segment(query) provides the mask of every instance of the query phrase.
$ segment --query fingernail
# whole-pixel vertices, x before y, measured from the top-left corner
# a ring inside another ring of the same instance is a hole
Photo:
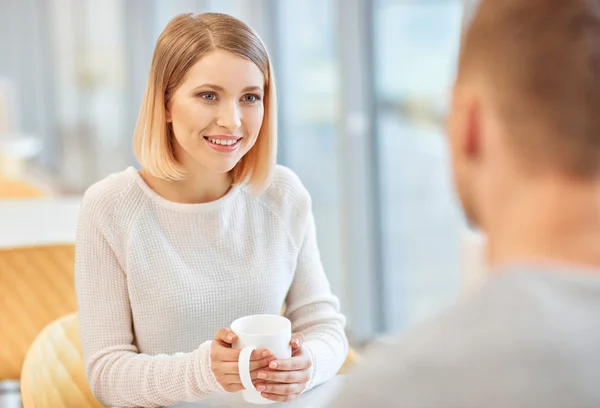
[[[261,392],[265,390],[267,388],[263,385],[259,385],[257,388],[257,391]]]
[[[270,352],[268,351],[264,351],[263,353],[263,357],[268,357],[270,354]]]
[[[269,367],[273,369],[277,368],[278,364],[278,363],[274,361],[270,363],[269,366]]]
[[[266,379],[267,377],[266,373],[262,372],[259,372],[257,376],[258,378],[262,379]]]
[[[234,336],[233,334],[229,334],[227,338],[228,338],[229,341],[233,340]]]

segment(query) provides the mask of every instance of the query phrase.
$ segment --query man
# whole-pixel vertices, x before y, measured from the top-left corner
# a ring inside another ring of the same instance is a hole
[[[464,37],[448,126],[455,184],[468,218],[486,233],[488,241],[487,259],[492,273],[482,287],[475,293],[390,346],[369,357],[332,406],[337,408],[370,407],[487,407],[531,408],[536,407],[600,407],[600,0],[482,0]]]

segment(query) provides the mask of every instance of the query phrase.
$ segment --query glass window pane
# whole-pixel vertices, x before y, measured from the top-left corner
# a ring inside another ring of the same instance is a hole
[[[444,133],[444,121],[459,48],[463,2],[458,0],[424,2],[420,1],[382,0],[376,2],[374,12],[375,70],[379,148],[378,161],[380,180],[383,243],[385,291],[386,328],[393,331],[400,330],[430,315],[455,298],[459,289],[459,236],[464,221],[455,198],[450,176],[448,151]]]
[[[334,3],[330,0],[305,0],[301,1],[279,0],[273,3],[277,7],[276,28],[275,70],[277,75],[280,100],[280,161],[295,170],[312,195],[313,204],[322,259],[333,289],[339,296],[343,296],[342,291],[340,233],[340,207],[338,174],[337,119],[336,114],[339,102],[337,45]]]

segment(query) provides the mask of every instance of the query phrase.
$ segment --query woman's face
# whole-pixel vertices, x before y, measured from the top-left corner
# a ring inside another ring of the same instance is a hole
[[[223,50],[214,50],[202,57],[187,73],[182,83],[173,95],[167,106],[167,121],[171,123],[174,135],[175,158],[190,172],[199,165],[212,172],[220,173],[229,172],[252,147],[256,141],[262,124],[264,113],[264,78],[259,68],[249,60]]]

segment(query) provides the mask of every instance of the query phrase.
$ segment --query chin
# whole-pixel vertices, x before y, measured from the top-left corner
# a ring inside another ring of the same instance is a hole
[[[214,163],[210,164],[212,165],[207,166],[209,169],[216,173],[227,173],[234,169],[237,164],[240,161],[226,161],[228,162]]]
[[[209,172],[218,174],[230,172],[237,164],[240,160],[237,156],[229,155],[229,156],[210,151],[208,152],[202,151],[192,155],[191,155],[194,161]]]

